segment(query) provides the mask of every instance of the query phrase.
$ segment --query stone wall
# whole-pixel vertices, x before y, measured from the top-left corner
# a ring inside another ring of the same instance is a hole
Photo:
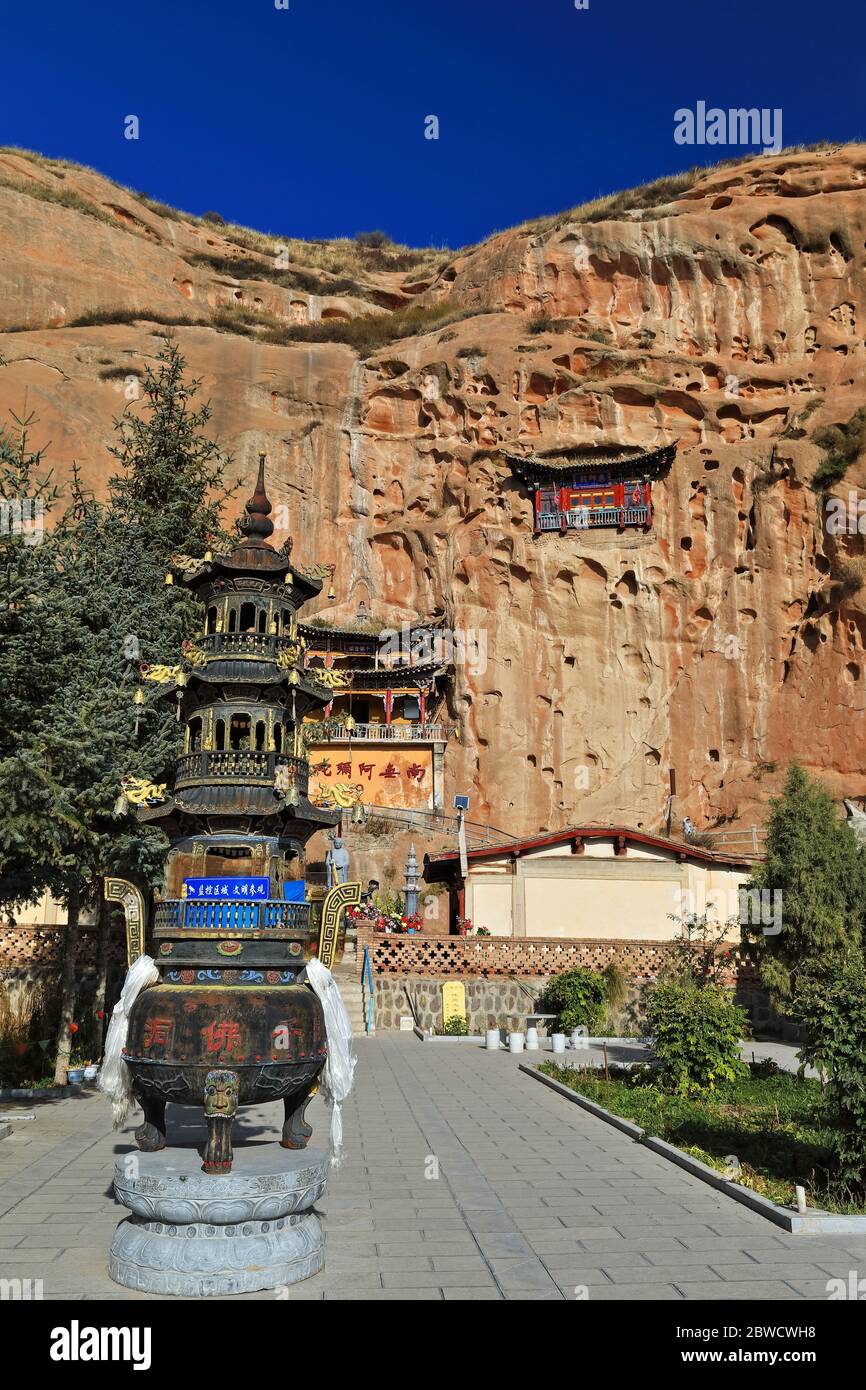
[[[612,1034],[635,1034],[644,1032],[646,990],[656,979],[669,950],[669,943],[647,941],[531,939],[462,937],[386,936],[363,928],[358,931],[357,952],[358,971],[363,971],[366,947],[373,984],[376,1027],[382,1029],[400,1028],[400,1017],[412,1014],[414,1005],[419,1026],[434,1031],[442,1029],[442,984],[458,978],[465,986],[469,1031],[482,1032],[489,1027],[524,1027],[527,1013],[536,1007],[549,977],[571,969],[584,968],[601,971],[614,960],[624,972],[629,986],[626,1001],[616,1019],[607,1021]],[[755,1034],[793,1037],[790,1023],[774,1014],[749,956],[733,951],[722,978],[735,989],[735,1001],[743,1007]],[[363,982],[365,997],[368,987],[366,973]]]
[[[513,979],[505,977],[461,977],[465,989],[468,1032],[478,1034],[494,1027],[524,1031],[528,1014],[539,1008],[539,1002],[550,976]],[[399,1029],[401,1017],[412,1017],[420,1028],[436,1033],[443,1031],[442,989],[449,977],[379,975],[373,978],[375,1027],[381,1031]],[[755,983],[736,987],[735,999],[746,1011],[752,1031],[760,1035],[779,1035],[788,1040],[796,1040],[792,1024],[772,1014],[765,991]],[[652,982],[630,980],[626,1001],[614,1020],[608,1020],[605,1029],[612,1036],[636,1036],[645,1033],[645,1008],[647,987]]]
[[[464,978],[468,1027],[469,1033],[481,1033],[491,1027],[525,1028],[527,1012],[533,1009],[547,980],[539,978],[519,982],[503,978]],[[422,1029],[440,1033],[443,1028],[442,987],[446,980],[415,976],[404,978],[380,976],[374,980],[375,1022],[377,1030],[398,1029],[401,1016],[413,1016]]]

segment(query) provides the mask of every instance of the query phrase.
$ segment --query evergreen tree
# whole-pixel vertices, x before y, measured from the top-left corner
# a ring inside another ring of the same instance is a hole
[[[174,345],[164,344],[155,375],[148,371],[141,416],[130,411],[116,423],[121,473],[112,480],[105,505],[86,494],[75,471],[70,504],[37,546],[18,535],[0,535],[0,649],[0,706],[7,715],[0,738],[0,901],[11,904],[34,900],[47,889],[67,907],[69,924],[65,934],[56,1079],[62,1081],[71,1052],[80,908],[100,903],[105,872],[131,877],[147,890],[158,881],[166,845],[161,833],[139,824],[130,808],[118,806],[121,777],[131,775],[164,782],[179,747],[179,730],[171,708],[151,686],[144,707],[134,704],[141,663],[176,663],[182,641],[195,629],[194,604],[185,589],[164,584],[172,553],[183,547],[199,554],[219,524],[226,459],[216,445],[197,434],[210,412],[190,409],[198,385],[184,383],[185,362]],[[31,453],[20,421],[17,432],[3,435],[3,487],[13,490],[31,487],[42,455]]]
[[[771,801],[765,861],[755,866],[750,887],[781,892],[781,932],[761,935],[761,972],[765,984],[780,1005],[790,1000],[797,978],[828,976],[850,956],[862,952],[864,924],[866,917],[866,872],[864,854],[851,828],[841,819],[829,793],[798,764],[791,764],[782,796]]]
[[[167,337],[158,356],[156,372],[146,365],[143,385],[144,415],[128,409],[114,424],[119,441],[108,451],[120,462],[121,472],[110,480],[112,508],[127,524],[135,523],[140,542],[167,558],[179,551],[200,556],[219,533],[222,508],[240,485],[226,486],[226,471],[231,461],[215,442],[201,432],[213,414],[209,402],[193,408],[201,383],[184,379],[186,364],[177,346]]]

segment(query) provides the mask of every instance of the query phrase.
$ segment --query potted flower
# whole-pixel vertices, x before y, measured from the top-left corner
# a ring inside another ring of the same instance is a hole
[[[67,1071],[67,1082],[71,1085],[82,1084],[84,1077],[84,1070],[79,1053],[73,1046]],[[70,1025],[71,1040],[73,1045],[80,1030],[79,1025],[73,1021]]]

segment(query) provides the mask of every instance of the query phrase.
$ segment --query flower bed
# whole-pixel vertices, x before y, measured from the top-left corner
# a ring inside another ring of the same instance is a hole
[[[545,1062],[537,1070],[641,1128],[648,1134],[669,1142],[743,1186],[783,1206],[795,1205],[795,1185],[804,1186],[810,1206],[836,1213],[864,1215],[863,1204],[847,1200],[832,1186],[833,1134],[818,1081],[772,1070],[765,1062],[752,1065],[748,1076],[689,1097],[676,1096],[657,1087],[651,1066],[625,1070],[611,1068],[608,1082],[596,1069],[577,1069]]]
[[[372,902],[358,906],[351,906],[347,909],[350,925],[371,929],[377,933],[402,935],[421,932],[422,919],[420,914],[406,916],[391,908],[378,906]]]

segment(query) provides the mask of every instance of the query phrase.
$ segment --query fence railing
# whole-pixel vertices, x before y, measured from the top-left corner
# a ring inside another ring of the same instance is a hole
[[[220,632],[206,634],[197,640],[197,645],[210,656],[248,656],[273,658],[279,650],[288,645],[294,640],[290,636],[252,632]]]
[[[597,508],[581,507],[537,513],[537,531],[553,531],[563,529],[575,529],[579,530],[613,526],[619,527],[648,525],[652,518],[652,508],[646,505],[637,506]]]
[[[164,931],[183,930],[307,930],[311,924],[311,904],[287,902],[280,900],[242,901],[208,901],[181,899],[177,900],[163,900],[156,904],[154,915],[154,928],[157,935]]]
[[[439,723],[395,724],[360,722],[350,726],[345,724],[330,724],[315,736],[314,742],[353,741],[431,742],[436,741],[447,742],[452,726]]]
[[[449,978],[489,978],[502,977],[522,980],[554,975],[579,968],[601,971],[615,961],[631,980],[653,980],[670,960],[672,941],[618,939],[477,937],[409,935],[387,935],[359,927],[358,942],[359,959],[368,960],[372,978],[395,976]],[[725,970],[732,980],[750,980],[755,972],[748,953],[732,942],[733,956],[727,957],[728,946],[719,947],[719,954],[725,956]]]
[[[738,829],[721,829],[714,831],[700,831],[700,842],[708,841],[714,851],[729,849],[736,850],[748,856],[759,857],[768,835],[765,827],[754,826]]]
[[[177,786],[194,781],[206,781],[210,779],[233,778],[274,783],[277,766],[288,766],[289,778],[294,781],[301,795],[307,795],[309,779],[308,761],[279,753],[250,750],[199,750],[181,756],[178,760],[175,782]]]

